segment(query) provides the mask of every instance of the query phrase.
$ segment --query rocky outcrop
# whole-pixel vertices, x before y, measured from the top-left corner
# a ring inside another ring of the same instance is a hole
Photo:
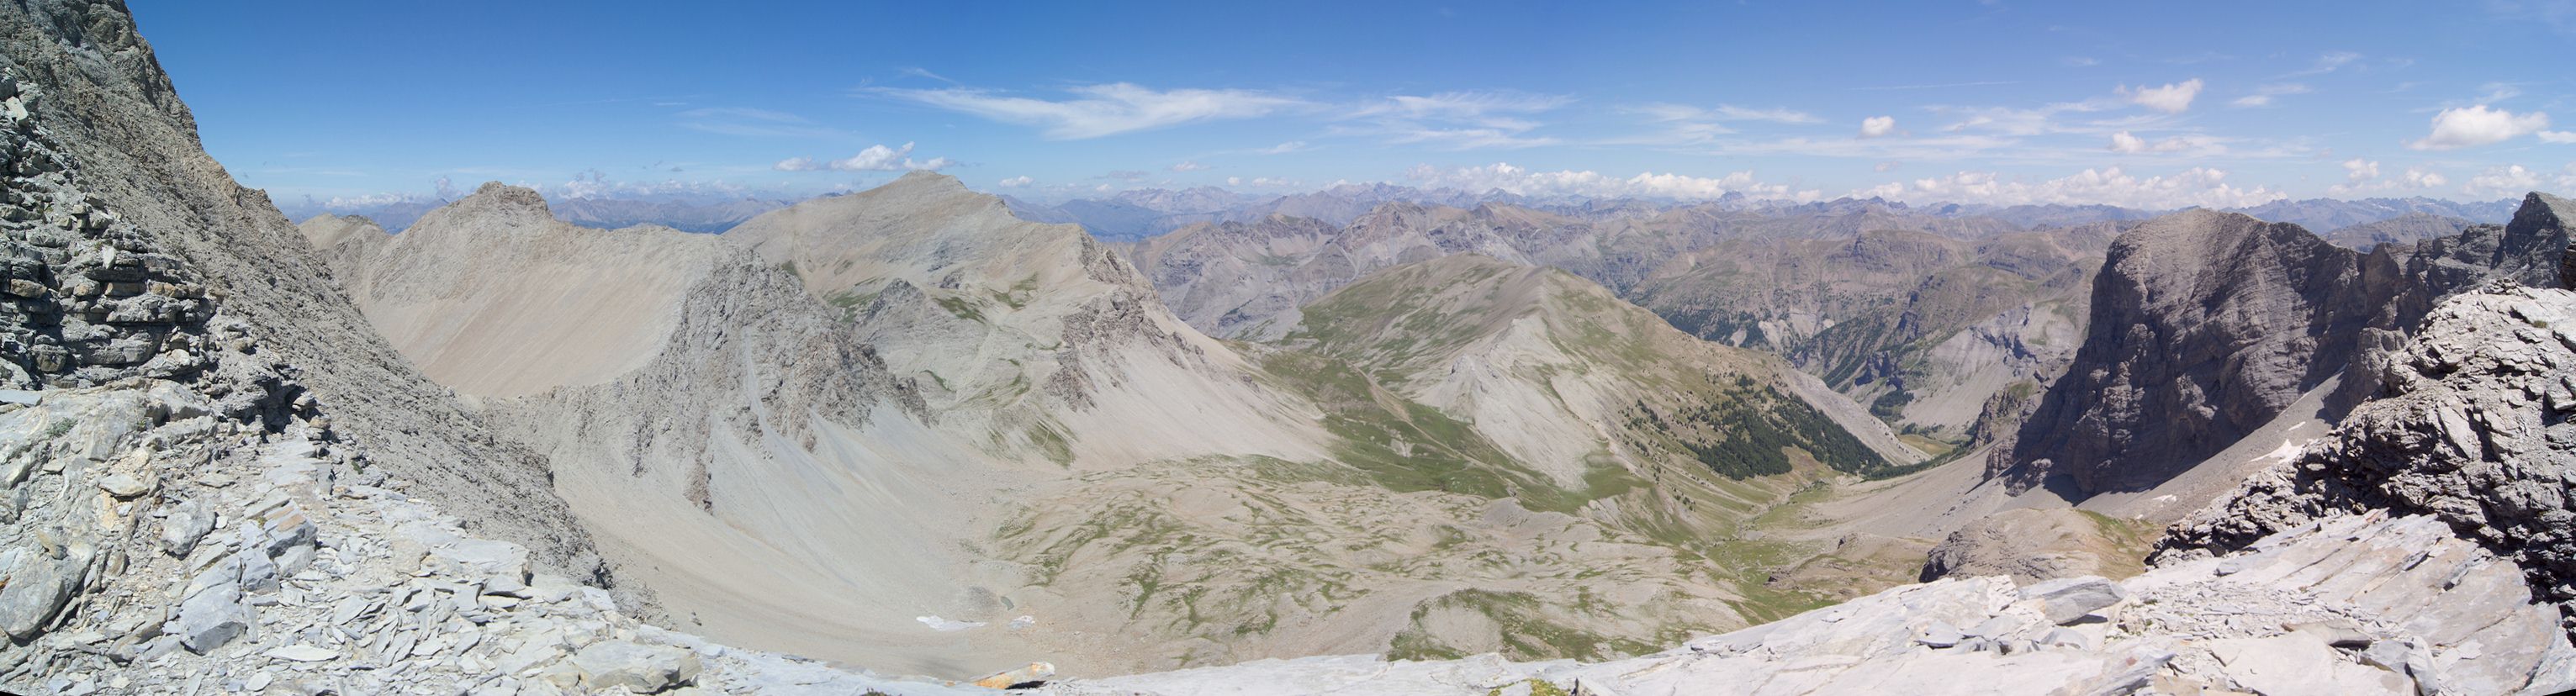
[[[1309,658],[1051,684],[1041,694],[1189,694],[1224,688],[1233,693],[1483,694],[1529,688],[1532,681],[1572,693],[1694,693],[1825,694],[1892,691],[1923,694],[2070,693],[2460,694],[2544,692],[2576,685],[2576,648],[2556,633],[2552,610],[2533,603],[2508,566],[2427,516],[2388,517],[2376,513],[2323,520],[2320,526],[2274,536],[2244,554],[2172,564],[2124,581],[2077,578],[2021,586],[2004,577],[1957,578],[1906,586],[1741,631],[1696,639],[1653,656],[1589,664],[1508,662],[1491,656],[1452,661],[1386,662],[1372,656]]]
[[[2395,289],[2365,282],[2361,253],[2333,246],[2294,225],[2268,223],[2241,215],[2195,210],[2157,218],[2120,237],[2095,282],[2087,337],[2068,370],[2020,428],[2011,456],[1999,459],[1992,472],[2025,489],[2058,477],[2072,498],[2107,490],[2144,490],[2191,466],[2277,415],[2299,395],[2342,372],[2355,358],[2356,346],[2347,338],[2367,326]]]
[[[2570,439],[2566,414],[2576,410],[2576,292],[2503,285],[2450,298],[2433,311],[2422,331],[2378,374],[2379,398],[2354,411],[2327,441],[2311,447],[2294,461],[2264,472],[2229,498],[2178,524],[2158,552],[2162,558],[2186,558],[2244,548],[2263,536],[2308,525],[2314,518],[2373,508],[2430,515],[2499,556],[2517,563],[2535,596],[2568,608],[2576,597],[2576,537],[2569,524],[2576,516],[2567,493],[2567,480],[2576,479],[2576,439]]]
[[[2139,535],[2124,528],[2111,528],[2119,524],[2068,508],[2010,510],[1980,518],[1953,532],[1929,552],[1919,579],[1926,582],[1946,577],[2009,576],[2022,583],[2092,575],[2124,576],[2139,571],[2134,552],[2144,545]],[[2130,544],[2119,543],[2126,537]]]
[[[2568,236],[2556,213],[2565,202],[2533,193],[2510,225],[2476,227],[2414,247],[2383,246],[2367,254],[2335,246],[2294,225],[2263,222],[2247,216],[2194,210],[2158,218],[2120,237],[2095,285],[2088,335],[2065,376],[2053,383],[2011,443],[1988,461],[1989,473],[2018,491],[2044,485],[2074,500],[2109,491],[2144,491],[2177,475],[2279,416],[2304,394],[2340,376],[2342,389],[2325,402],[2330,420],[2370,395],[2373,371],[2439,298],[2496,279],[2552,285]]]
[[[269,358],[302,371],[285,377],[318,400],[336,403],[331,430],[346,441],[340,451],[418,482],[417,495],[439,501],[476,530],[529,543],[543,566],[597,582],[607,580],[583,528],[550,489],[545,463],[531,451],[492,439],[489,429],[443,388],[419,376],[337,290],[296,229],[260,192],[239,187],[202,148],[192,118],[122,3],[79,0],[43,0],[0,7],[0,74],[18,86],[16,98],[26,121],[48,132],[74,183],[183,267]]]
[[[1015,218],[1000,198],[973,192],[946,175],[916,171],[874,190],[808,201],[748,221],[722,235],[799,278],[809,295],[848,311],[859,335],[879,352],[894,375],[918,382],[926,407],[944,424],[997,444],[996,455],[1064,460],[1092,451],[1189,456],[1213,452],[1295,456],[1313,450],[1299,442],[1317,435],[1292,414],[1288,399],[1246,378],[1251,368],[1240,355],[1173,316],[1134,265],[1075,226],[1032,223]],[[1088,423],[1120,429],[1092,438]],[[1144,436],[1157,423],[1179,425],[1171,431]]]
[[[298,227],[320,262],[345,289],[347,283],[338,279],[362,272],[362,260],[393,239],[385,229],[369,218],[353,215],[325,215],[315,216],[298,223]]]

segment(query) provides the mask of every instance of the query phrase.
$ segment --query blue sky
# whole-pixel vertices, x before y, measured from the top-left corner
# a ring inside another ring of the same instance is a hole
[[[247,185],[268,189],[282,203],[428,196],[492,179],[535,186],[556,196],[675,191],[805,194],[875,185],[911,168],[938,168],[982,189],[1051,199],[1134,188],[1214,185],[1258,193],[1370,181],[1549,194],[1811,198],[1877,194],[1913,202],[2104,203],[2141,207],[2241,205],[2279,196],[2501,198],[2534,188],[2576,192],[2576,2],[2102,4],[2017,2],[1644,4],[1096,3],[220,3],[132,0],[140,24],[197,116],[208,149]]]

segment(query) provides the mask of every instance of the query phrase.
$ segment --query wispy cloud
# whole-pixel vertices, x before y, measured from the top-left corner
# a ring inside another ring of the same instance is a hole
[[[1824,120],[1809,113],[1786,108],[1757,108],[1726,104],[1706,108],[1681,104],[1657,103],[1627,108],[1629,112],[1642,115],[1655,131],[1644,135],[1609,139],[1604,144],[1685,145],[1711,142],[1721,137],[1739,132],[1726,123],[1765,122],[1792,125],[1822,124]]]
[[[1571,97],[1500,91],[1459,91],[1424,95],[1400,95],[1362,104],[1349,110],[1334,132],[1341,135],[1374,136],[1396,144],[1421,144],[1453,150],[1526,148],[1559,143],[1555,137],[1529,134],[1543,125],[1532,118],[1537,114],[1553,110],[1572,102]]]
[[[850,136],[847,131],[822,125],[792,113],[745,107],[708,107],[682,111],[676,115],[682,127],[717,134],[748,137],[843,138]]]
[[[2201,134],[2184,134],[2151,141],[2126,131],[2111,134],[2109,148],[2111,152],[2123,154],[2161,154],[2205,157],[2226,154],[2227,148],[2223,139]]]
[[[2197,167],[2166,175],[2140,177],[2116,167],[2098,169],[2089,168],[2067,177],[2036,181],[2009,179],[1995,172],[1963,171],[1951,175],[1895,182],[1853,192],[1854,197],[1874,196],[1916,202],[1952,202],[2003,205],[2046,204],[2105,204],[2147,209],[2165,209],[2195,206],[2218,208],[2251,206],[2288,196],[2264,186],[2241,187],[2225,182],[2229,174],[2225,170]]]
[[[1847,90],[1864,91],[1907,90],[1936,89],[1970,87],[2016,85],[2020,81],[1971,81],[1965,82],[1918,84],[1878,86],[1866,86],[1848,87]]]
[[[1186,172],[1206,170],[1212,168],[1212,166],[1193,161],[1183,161],[1170,166],[1169,170],[1175,172]]]
[[[899,68],[898,72],[903,75],[928,79],[955,85],[963,86],[960,82],[923,68],[910,66]]]
[[[2263,107],[2272,105],[2276,97],[2309,93],[2313,91],[2308,85],[2297,83],[2277,83],[2261,85],[2252,92],[2230,102],[2233,107],[2248,108]]]
[[[871,146],[847,158],[820,162],[808,157],[792,158],[775,163],[771,168],[781,171],[876,171],[935,170],[952,166],[956,163],[943,156],[924,161],[909,158],[916,145],[911,142],[907,142],[898,148],[890,148],[881,144]]]
[[[2363,54],[2347,51],[2333,51],[2319,55],[2308,68],[2283,74],[2281,78],[2293,78],[2331,73],[2348,66],[2354,65],[2364,58]]]
[[[1039,127],[1046,138],[1062,140],[1088,139],[1205,121],[1254,118],[1305,105],[1301,100],[1267,92],[1235,89],[1189,89],[1155,90],[1127,82],[1076,87],[1069,90],[1075,99],[1051,100],[1014,96],[974,88],[920,89],[872,88],[869,92],[1002,122]]]
[[[1740,171],[1717,177],[1701,177],[1672,173],[1645,172],[1625,178],[1584,170],[1534,171],[1505,162],[1486,166],[1445,169],[1420,164],[1408,170],[1403,178],[1418,185],[1478,192],[1496,190],[1527,196],[1637,197],[1706,200],[1737,192],[1758,198],[1814,200],[1820,191],[1794,191],[1786,185],[1764,183],[1756,179],[1751,171]]]

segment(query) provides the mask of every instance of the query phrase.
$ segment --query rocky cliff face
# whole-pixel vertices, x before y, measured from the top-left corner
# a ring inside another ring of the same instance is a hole
[[[422,484],[418,494],[446,505],[474,529],[530,543],[542,565],[588,578],[601,568],[582,527],[550,491],[545,464],[533,452],[493,440],[489,429],[439,386],[423,378],[374,332],[316,262],[301,235],[259,192],[240,187],[201,149],[191,117],[121,3],[69,0],[13,4],[0,11],[0,73],[17,85],[11,129],[45,129],[77,187],[157,246],[157,253],[180,262],[248,335],[280,362],[302,369],[289,379],[319,400],[336,404],[332,429],[350,441],[346,451]],[[65,199],[57,215],[68,215],[81,199]]]
[[[2141,490],[2170,477],[2273,418],[2301,394],[2343,371],[2356,355],[2350,336],[2364,328],[2394,293],[2394,288],[2364,282],[2361,254],[2326,243],[2294,225],[2263,222],[2247,216],[2195,210],[2151,220],[2115,242],[2094,287],[2088,335],[2074,362],[2020,429],[2011,468],[1998,470],[2022,488],[2056,475],[2076,497],[2104,490]]]
[[[2189,557],[2242,548],[2257,538],[2345,511],[2376,508],[2435,516],[2459,534],[2518,564],[2535,596],[2563,607],[2576,606],[2576,534],[2571,534],[2567,482],[2576,470],[2576,444],[2571,444],[2565,417],[2576,405],[2576,328],[2576,292],[2501,285],[2451,298],[2433,310],[2420,334],[2379,369],[2378,398],[2355,410],[2327,441],[2309,448],[2294,461],[2265,472],[2229,498],[2177,525],[2159,553],[2166,557]]]
[[[2294,225],[2263,222],[2246,216],[2195,210],[2158,218],[2120,237],[2095,285],[2090,330],[2073,363],[2018,430],[2014,443],[1989,461],[1989,472],[2019,490],[2044,485],[2076,499],[2107,491],[2145,491],[2187,469],[2275,418],[2307,392],[2341,377],[2341,389],[2326,401],[2330,418],[2369,395],[2370,371],[2440,297],[2495,279],[2551,284],[2568,236],[2554,213],[2564,202],[2534,193],[2511,225],[2476,227],[2414,247],[2385,246],[2368,253],[2337,247]]]

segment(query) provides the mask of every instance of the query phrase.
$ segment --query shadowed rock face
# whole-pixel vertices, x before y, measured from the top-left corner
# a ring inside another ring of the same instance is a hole
[[[2329,244],[2295,225],[2265,222],[2243,215],[2194,210],[2153,220],[2115,242],[2094,288],[2088,335],[2074,363],[2020,430],[2015,458],[2001,472],[2019,489],[2048,483],[2081,494],[2148,488],[2188,468],[2274,417],[2299,395],[2340,372],[2355,354],[2349,336],[2367,326],[2388,293],[2364,283],[2363,254]]]
[[[2456,296],[2433,310],[2420,334],[2382,368],[2377,378],[2381,396],[2356,410],[2328,441],[2307,450],[2299,459],[2262,473],[2231,497],[2177,525],[2159,549],[2160,561],[2244,548],[2258,538],[2347,511],[2382,507],[2399,514],[2433,514],[2461,535],[2519,563],[2535,596],[2567,608],[2576,595],[2576,534],[2565,482],[2576,475],[2576,448],[2566,416],[2576,409],[2576,292],[2501,286]]]
[[[2332,245],[2298,226],[2200,210],[2167,215],[2122,236],[2096,280],[2087,338],[2066,375],[2052,386],[2012,443],[1989,462],[1989,473],[2019,491],[2044,485],[2071,498],[2150,488],[2181,473],[2282,414],[2287,405],[2340,374],[2347,377],[2328,403],[2329,418],[2370,396],[2371,373],[2441,297],[2496,279],[2536,285],[2553,284],[2568,237],[2559,212],[2572,209],[2565,200],[2535,192],[2508,226],[2481,225],[2413,247],[2389,245],[2364,253]]]

